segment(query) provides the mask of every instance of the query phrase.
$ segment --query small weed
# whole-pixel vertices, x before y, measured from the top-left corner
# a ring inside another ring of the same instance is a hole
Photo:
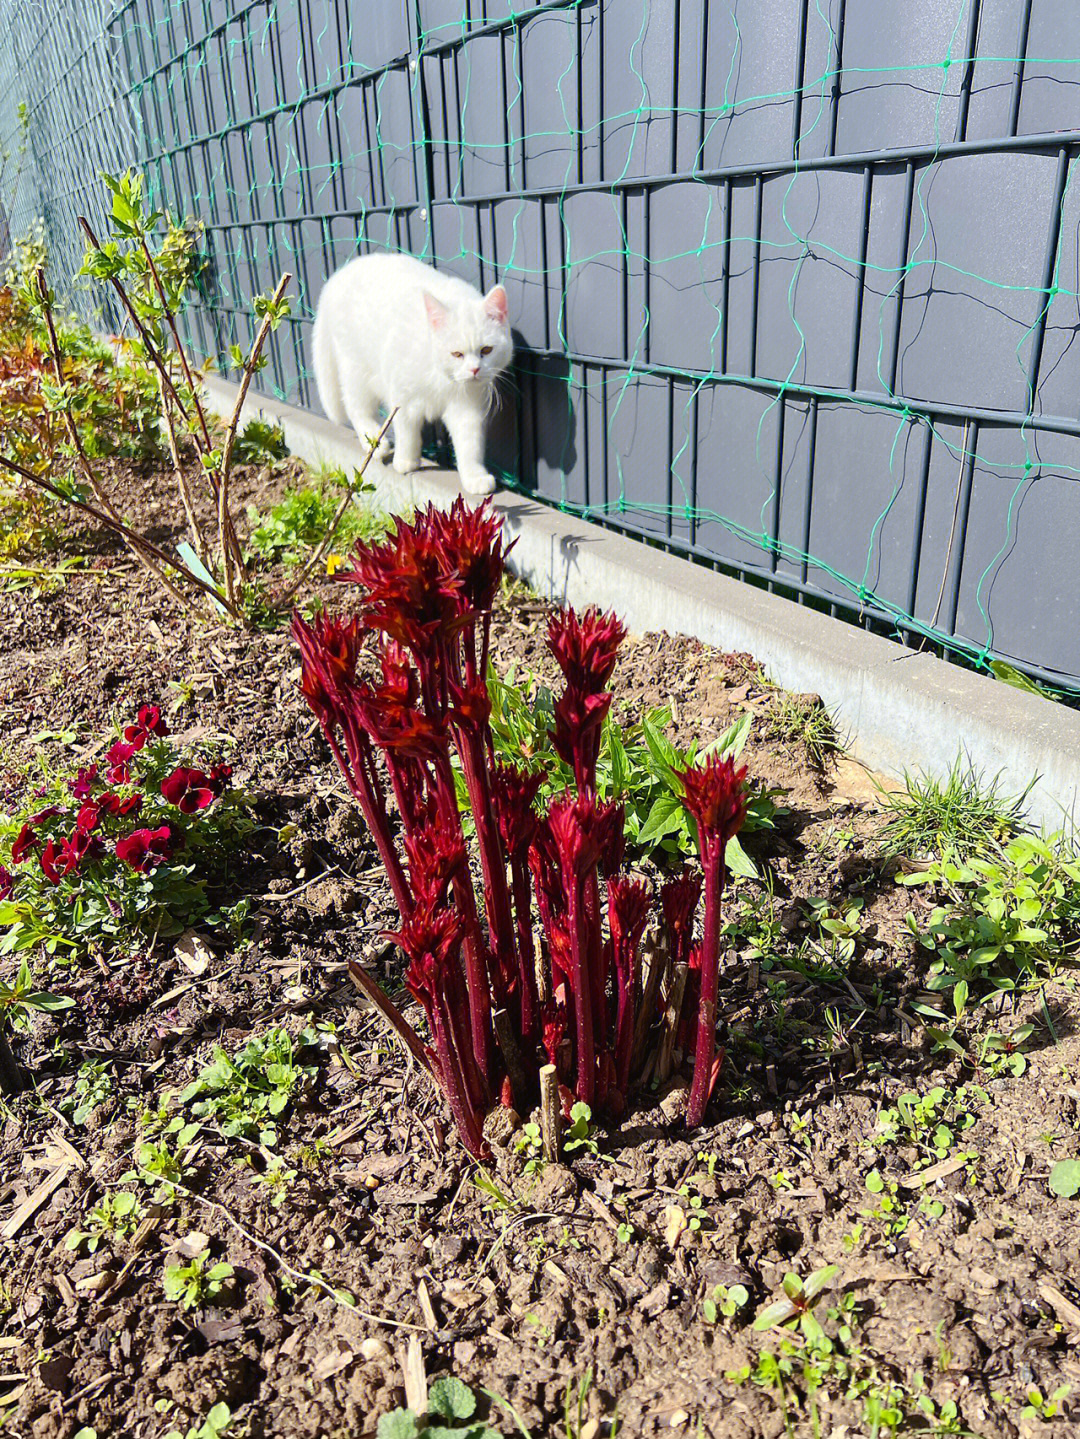
[[[817,696],[798,695],[775,689],[771,703],[764,717],[765,735],[786,744],[802,744],[808,761],[814,769],[823,770],[831,757],[843,751],[844,747],[831,714]]]
[[[284,432],[280,425],[256,418],[250,421],[236,434],[233,450],[233,458],[236,463],[261,464],[271,464],[284,458],[287,453]]]
[[[974,1126],[978,1116],[970,1106],[976,1098],[987,1104],[990,1099],[985,1090],[973,1085],[966,1085],[952,1091],[937,1085],[921,1096],[912,1090],[899,1096],[894,1107],[882,1109],[877,1116],[877,1131],[872,1142],[879,1146],[896,1143],[911,1144],[921,1152],[917,1165],[926,1165],[947,1157],[958,1136]]]
[[[234,1273],[233,1267],[224,1261],[209,1265],[210,1255],[208,1249],[194,1256],[188,1264],[166,1266],[164,1273],[164,1291],[167,1299],[178,1302],[185,1311],[216,1302]]]
[[[545,1164],[542,1152],[542,1132],[539,1124],[533,1121],[523,1123],[520,1135],[514,1141],[515,1152],[526,1159],[522,1170],[526,1174],[542,1173]]]
[[[571,1153],[579,1149],[595,1154],[599,1149],[594,1136],[596,1127],[592,1123],[592,1113],[590,1107],[581,1101],[573,1103],[570,1113],[570,1125],[565,1132],[563,1139],[563,1148],[566,1153]]]
[[[748,1291],[741,1285],[726,1286],[721,1284],[714,1286],[710,1296],[703,1301],[702,1310],[705,1321],[710,1324],[716,1324],[720,1316],[727,1318],[734,1317],[749,1301]]]
[[[929,884],[936,887],[945,902],[934,909],[923,925],[910,913],[906,921],[919,946],[934,955],[927,987],[932,991],[959,990],[963,1000],[954,1004],[959,1018],[970,993],[979,1003],[1052,975],[1080,941],[1080,859],[1057,843],[1022,834],[992,856],[962,861],[950,852],[931,863],[925,871],[901,877],[905,885]],[[923,1010],[936,1020],[945,1019],[940,1013]]]
[[[104,1062],[86,1061],[80,1066],[72,1094],[58,1105],[60,1112],[69,1115],[76,1126],[83,1125],[93,1111],[108,1100],[113,1090],[113,1081]]]
[[[377,1439],[500,1439],[499,1434],[484,1422],[475,1419],[476,1397],[470,1388],[454,1376],[446,1376],[435,1381],[429,1389],[426,1415],[418,1416],[408,1409],[399,1408],[384,1414],[379,1419],[376,1432]]]
[[[301,564],[326,537],[341,503],[342,494],[334,491],[351,487],[341,471],[332,471],[316,486],[288,490],[280,501],[264,514],[249,506],[248,518],[252,528],[250,542],[253,552],[267,562],[281,562],[289,566]],[[359,484],[355,490],[357,501],[346,508],[334,531],[332,545],[344,553],[358,541],[380,538],[393,524],[391,517],[374,505],[370,498],[372,487]]]
[[[990,852],[1019,831],[1025,794],[1011,799],[1001,794],[998,777],[988,782],[959,756],[944,781],[928,776],[905,773],[903,790],[880,793],[881,802],[889,815],[882,834],[887,853],[915,858],[933,857],[950,850],[962,860]]]
[[[252,1038],[232,1059],[219,1046],[214,1049],[212,1061],[180,1095],[180,1104],[191,1105],[192,1113],[202,1119],[213,1119],[226,1137],[243,1137],[271,1148],[278,1141],[275,1121],[291,1101],[297,1099],[316,1072],[314,1066],[299,1065],[295,1053],[318,1040],[316,1035],[305,1031],[295,1043],[285,1030],[273,1027],[264,1036]]]
[[[190,1427],[185,1433],[174,1429],[165,1435],[163,1439],[219,1439],[228,1432],[233,1422],[233,1417],[227,1404],[222,1401],[213,1405],[201,1425]]]
[[[1026,1402],[1021,1412],[1021,1417],[1028,1420],[1051,1420],[1059,1416],[1063,1409],[1063,1402],[1071,1390],[1071,1385],[1065,1382],[1057,1388],[1046,1398],[1037,1387],[1032,1386],[1024,1394]]]
[[[121,1191],[113,1195],[107,1194],[85,1215],[85,1229],[74,1229],[66,1236],[65,1245],[68,1250],[84,1249],[93,1254],[105,1240],[114,1243],[118,1239],[127,1239],[134,1233],[142,1217],[143,1211],[136,1195],[129,1191]]]

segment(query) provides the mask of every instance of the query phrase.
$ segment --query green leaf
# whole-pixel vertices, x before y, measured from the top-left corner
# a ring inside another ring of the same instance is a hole
[[[802,1282],[798,1276],[791,1272],[787,1272],[782,1281],[782,1287],[785,1293],[790,1300],[795,1300],[800,1298],[804,1292],[804,1287]]]
[[[1061,1160],[1054,1164],[1050,1172],[1049,1185],[1052,1192],[1060,1197],[1071,1198],[1080,1192],[1080,1160]]]
[[[207,1416],[203,1429],[208,1438],[221,1434],[231,1423],[232,1415],[229,1406],[223,1402],[219,1402],[212,1407]]]
[[[788,1299],[784,1299],[768,1306],[758,1314],[754,1322],[753,1327],[755,1331],[762,1331],[773,1327],[789,1318],[796,1312],[795,1307]]]
[[[400,1408],[380,1416],[376,1432],[377,1439],[417,1439],[418,1429],[416,1417],[408,1410]]]
[[[477,1401],[471,1390],[459,1379],[453,1376],[446,1376],[435,1381],[429,1391],[429,1411],[449,1419],[469,1419],[475,1411]]]
[[[730,838],[725,849],[725,862],[729,873],[736,876],[756,880],[760,878],[756,867],[745,851],[737,835]]]
[[[682,822],[683,810],[682,800],[672,794],[662,794],[654,803],[638,836],[638,843],[643,845],[652,844],[664,836],[675,831]]]
[[[721,758],[738,758],[745,746],[752,727],[753,715],[751,711],[747,711],[737,720],[719,737],[703,748],[700,756],[704,758],[718,752]]]
[[[828,1284],[838,1271],[838,1266],[832,1265],[816,1271],[806,1280],[803,1292],[806,1299],[810,1300],[816,1297]]]
[[[879,1171],[873,1168],[865,1177],[865,1187],[871,1193],[879,1193],[883,1191],[884,1187],[884,1181]]]

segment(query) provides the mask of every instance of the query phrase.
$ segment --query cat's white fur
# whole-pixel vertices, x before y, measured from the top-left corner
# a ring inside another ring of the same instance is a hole
[[[496,480],[484,466],[484,426],[493,403],[495,382],[511,360],[513,347],[508,320],[506,291],[498,285],[485,296],[462,279],[436,270],[405,254],[376,254],[354,258],[329,278],[318,301],[313,332],[313,366],[320,399],[328,416],[337,423],[348,422],[361,438],[376,436],[381,428],[380,409],[395,410],[393,466],[404,474],[420,465],[422,424],[442,419],[449,432],[463,489],[474,495],[491,494]]]

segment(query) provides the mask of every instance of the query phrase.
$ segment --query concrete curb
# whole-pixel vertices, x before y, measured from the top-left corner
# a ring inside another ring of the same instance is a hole
[[[578,606],[596,602],[617,612],[632,631],[684,632],[722,650],[751,652],[775,682],[791,691],[819,693],[851,741],[851,753],[873,769],[897,775],[907,768],[944,776],[962,751],[988,778],[998,774],[1004,793],[1019,793],[1038,775],[1026,802],[1031,821],[1053,831],[1069,821],[1080,797],[1080,713],[913,650],[514,493],[499,492],[495,503],[516,542],[509,567],[541,595]],[[351,430],[261,395],[249,397],[244,417],[259,415],[282,425],[290,451],[310,462],[359,467],[366,451]],[[455,472],[427,469],[401,477],[389,465],[373,464],[368,474],[388,507],[449,503],[460,492]],[[211,376],[205,385],[212,408],[231,412],[237,387]]]

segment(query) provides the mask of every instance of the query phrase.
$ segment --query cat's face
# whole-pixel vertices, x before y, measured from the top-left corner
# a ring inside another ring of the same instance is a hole
[[[508,318],[506,293],[502,286],[496,286],[483,299],[471,304],[449,308],[425,292],[424,301],[433,337],[436,362],[443,373],[454,383],[469,386],[493,382],[512,358],[512,346]]]

